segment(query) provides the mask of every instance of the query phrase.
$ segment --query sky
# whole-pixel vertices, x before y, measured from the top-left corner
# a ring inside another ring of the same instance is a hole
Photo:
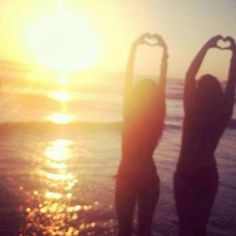
[[[193,58],[204,43],[211,37],[217,34],[221,34],[224,36],[230,35],[236,39],[236,0],[230,0],[130,0],[88,0],[84,1],[74,0],[63,1],[73,13],[88,23],[88,24],[96,33],[100,47],[100,53],[95,67],[100,70],[112,72],[124,72],[131,44],[139,35],[146,32],[157,33],[161,34],[166,41],[169,49],[168,76],[174,78],[183,78],[187,69]],[[0,0],[0,58],[4,60],[31,62],[35,60],[25,40],[25,33],[30,26],[37,20],[46,13],[51,11],[61,0]],[[230,55],[230,51],[212,50],[208,54],[200,73],[210,72],[215,74],[220,77],[225,78],[228,70]],[[137,56],[137,61],[135,72],[139,73],[152,74],[158,73],[160,61],[160,55],[161,51],[157,49],[141,47]]]

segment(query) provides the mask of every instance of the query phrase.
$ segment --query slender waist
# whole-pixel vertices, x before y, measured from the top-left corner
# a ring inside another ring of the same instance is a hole
[[[132,177],[130,176],[137,178],[154,178],[158,177],[156,167],[153,161],[154,160],[147,162],[139,162],[121,161],[121,162],[118,169],[117,176],[118,177]]]

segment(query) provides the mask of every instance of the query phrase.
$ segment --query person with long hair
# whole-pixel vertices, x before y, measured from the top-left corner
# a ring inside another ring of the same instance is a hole
[[[206,227],[218,188],[218,174],[216,161],[214,153],[221,137],[233,112],[234,99],[236,79],[236,55],[235,42],[232,37],[223,38],[222,36],[218,35],[212,38],[203,46],[194,59],[189,68],[186,74],[184,89],[184,109],[185,115],[183,125],[182,143],[176,171],[174,177],[174,188],[177,213],[179,217],[179,236],[202,236],[206,235]],[[220,40],[228,42],[229,46],[220,49],[226,49],[231,50],[232,56],[228,79],[224,90],[217,78],[210,74],[203,75],[196,81],[196,75],[208,50],[212,48],[220,48],[218,44]]]
[[[132,234],[132,225],[135,206],[137,205],[138,209],[138,225],[139,235],[144,236],[151,236],[151,231],[152,219],[157,201],[159,197],[159,179],[153,159],[153,153],[161,137],[163,131],[165,112],[165,93],[167,66],[167,47],[165,42],[159,34],[151,35],[147,33],[140,36],[132,45],[128,61],[126,74],[124,84],[124,88],[122,140],[122,155],[116,179],[116,187],[115,200],[118,219],[118,236],[128,236]],[[132,82],[134,64],[137,47],[142,44],[147,44],[151,46],[159,45],[163,50],[159,82],[149,79],[141,79],[135,83]],[[148,39],[156,40],[156,44],[149,44]]]

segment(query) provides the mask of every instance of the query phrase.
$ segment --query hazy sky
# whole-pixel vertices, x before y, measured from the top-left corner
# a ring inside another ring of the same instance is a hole
[[[88,0],[84,1],[74,0],[66,0],[65,3],[94,29],[98,36],[101,47],[100,55],[97,67],[104,70],[115,71],[124,71],[131,42],[140,34],[144,32],[156,32],[162,35],[166,40],[169,46],[169,55],[170,53],[168,75],[172,77],[183,77],[186,70],[193,57],[205,41],[215,34],[230,35],[236,38],[236,0],[230,0],[150,0]],[[36,20],[47,11],[54,7],[60,0],[0,0],[0,58],[4,59],[21,60],[28,61],[33,60],[25,42],[25,32],[32,22]],[[203,70],[211,72],[223,77],[226,75],[229,61],[229,52],[214,50],[208,57]],[[139,56],[137,68],[137,72],[152,73],[158,69],[158,57],[148,51],[143,50]]]

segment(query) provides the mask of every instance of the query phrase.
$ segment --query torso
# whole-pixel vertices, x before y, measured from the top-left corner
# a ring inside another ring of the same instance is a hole
[[[144,182],[158,177],[153,159],[153,153],[160,138],[162,134],[165,112],[165,104],[160,102],[160,105],[157,109],[158,112],[156,116],[150,116],[151,118],[149,120],[149,116],[144,116],[132,117],[131,113],[131,116],[124,120],[122,132],[122,153],[121,162],[118,171],[118,177],[121,177],[138,179],[143,178]]]
[[[199,117],[199,112],[197,109],[193,110],[185,115],[183,126],[183,131],[182,142],[179,160],[177,166],[177,173],[180,173],[186,176],[192,176],[202,172],[203,169],[217,173],[216,162],[214,155],[215,150],[217,146],[221,136],[227,124],[227,120],[224,114],[224,111],[220,112],[214,117],[208,117],[207,120],[205,115],[203,120],[203,118]]]

